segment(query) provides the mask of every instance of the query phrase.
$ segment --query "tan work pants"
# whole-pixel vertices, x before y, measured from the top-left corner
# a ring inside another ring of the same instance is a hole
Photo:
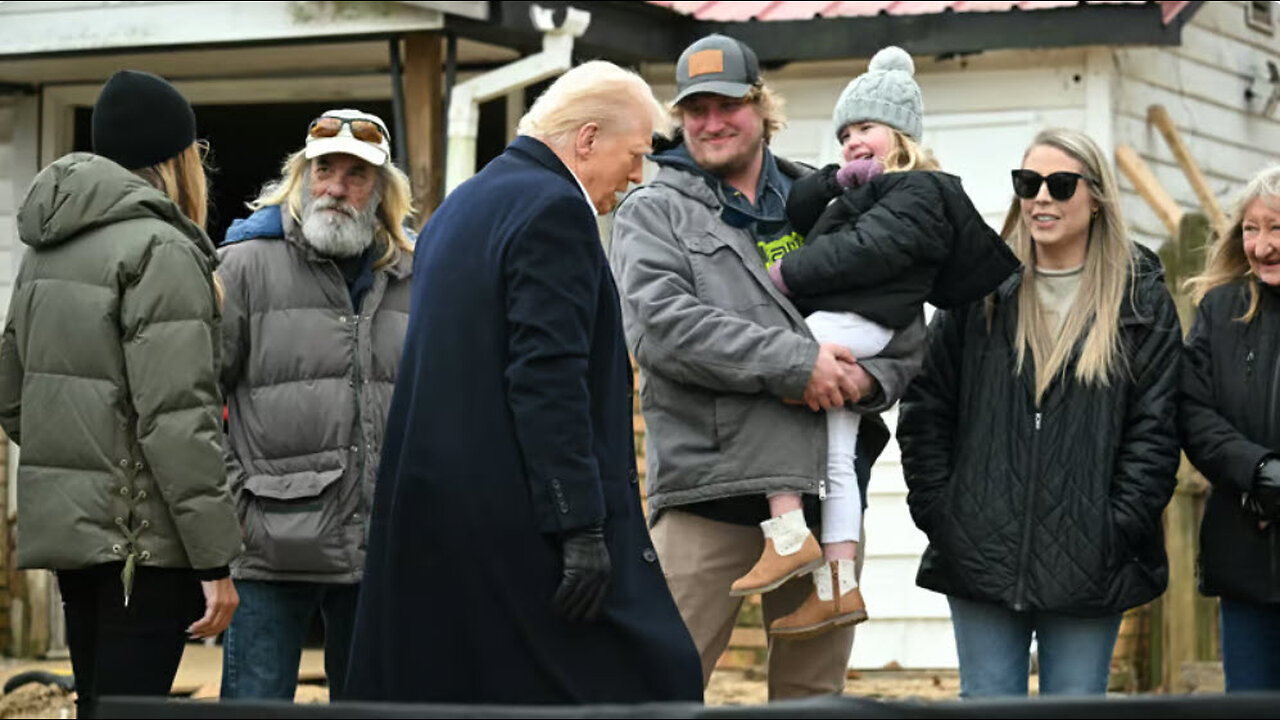
[[[760,526],[745,526],[709,520],[682,510],[664,509],[650,532],[672,595],[701,655],[705,687],[717,661],[727,647],[743,599],[729,596],[730,584],[754,566],[764,548],[764,538]],[[847,626],[807,640],[769,640],[768,687],[770,701],[843,692],[855,628]],[[791,581],[761,598],[765,625],[797,609],[813,589],[813,580],[807,575]],[[860,577],[864,543],[860,543],[857,570]]]

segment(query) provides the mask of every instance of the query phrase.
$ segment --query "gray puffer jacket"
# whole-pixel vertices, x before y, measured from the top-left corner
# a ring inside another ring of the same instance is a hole
[[[802,398],[820,347],[802,317],[772,283],[748,231],[727,225],[720,217],[721,201],[704,178],[687,170],[664,165],[650,184],[631,193],[616,210],[609,254],[620,290],[627,343],[640,367],[640,394],[646,425],[647,490],[653,522],[661,509],[735,496],[776,492],[819,493],[826,476],[826,428],[824,415],[782,400]],[[862,444],[869,457],[879,453],[889,433],[876,413],[893,406],[921,365],[925,329],[922,315],[896,334],[880,356],[863,361],[863,366],[880,384],[881,392],[859,408],[869,414],[861,432],[875,434],[874,442]],[[781,171],[794,176],[804,171],[780,159]]]
[[[231,569],[237,579],[349,583],[360,581],[364,565],[366,526],[387,417],[408,319],[412,255],[402,254],[395,263],[374,270],[374,281],[356,312],[339,266],[305,244],[295,223],[285,212],[283,238],[255,238],[223,246],[218,274],[224,285],[222,385],[229,401],[227,471],[245,534],[245,551]]]

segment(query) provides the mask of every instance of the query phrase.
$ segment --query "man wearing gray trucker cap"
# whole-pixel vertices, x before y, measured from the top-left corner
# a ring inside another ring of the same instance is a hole
[[[767,267],[779,248],[803,242],[786,221],[786,198],[794,180],[811,170],[773,155],[767,143],[785,123],[780,100],[762,81],[756,54],[743,43],[723,35],[709,35],[687,48],[679,58],[673,116],[681,130],[672,146],[650,157],[661,168],[651,183],[628,196],[615,213],[610,258],[617,277],[628,344],[641,370],[641,401],[646,424],[647,487],[653,540],[674,598],[701,654],[705,681],[728,644],[742,599],[730,596],[730,584],[754,565],[765,543],[757,524],[770,518],[769,493],[805,493],[805,515],[816,524],[816,495],[825,480],[827,431],[822,410],[851,402],[868,415],[859,435],[859,483],[865,488],[871,463],[887,441],[888,430],[876,414],[894,404],[921,362],[918,350],[900,351],[922,345],[923,317],[899,333],[880,356],[859,364],[845,347],[815,342],[803,319],[768,279]],[[850,626],[806,641],[771,641],[768,665],[770,700],[842,692],[854,633]],[[808,577],[786,583],[762,597],[766,624],[795,610],[811,591]]]

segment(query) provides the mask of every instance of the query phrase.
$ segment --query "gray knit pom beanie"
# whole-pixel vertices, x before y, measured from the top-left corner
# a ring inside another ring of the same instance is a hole
[[[881,122],[919,141],[922,133],[922,101],[920,89],[914,79],[914,64],[909,54],[898,46],[888,46],[877,52],[871,61],[867,72],[850,81],[841,94],[833,111],[833,119],[837,136],[848,123],[859,121]]]

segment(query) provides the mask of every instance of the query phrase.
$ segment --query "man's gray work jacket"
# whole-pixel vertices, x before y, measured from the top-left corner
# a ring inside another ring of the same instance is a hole
[[[819,493],[826,480],[827,442],[825,415],[782,400],[802,398],[820,347],[801,316],[772,283],[748,230],[731,227],[720,219],[721,201],[702,176],[665,165],[650,184],[631,193],[616,211],[610,247],[611,263],[618,282],[628,346],[640,367],[640,394],[646,429],[647,490],[652,523],[665,508],[736,496],[774,492]],[[876,413],[892,407],[918,369],[923,355],[924,315],[896,335],[879,357],[863,361],[863,366],[879,383],[882,391],[860,408],[884,438],[888,434]],[[795,164],[779,161],[781,170],[793,175],[803,172]]]
[[[374,281],[356,312],[339,266],[305,244],[288,211],[283,213],[284,236],[250,239],[223,246],[218,274],[224,286],[222,383],[228,402],[228,478],[244,530],[245,552],[232,566],[233,577],[240,579],[349,583],[360,581],[364,566],[366,527],[388,411],[408,320],[412,256],[404,252],[395,263],[374,269]]]

